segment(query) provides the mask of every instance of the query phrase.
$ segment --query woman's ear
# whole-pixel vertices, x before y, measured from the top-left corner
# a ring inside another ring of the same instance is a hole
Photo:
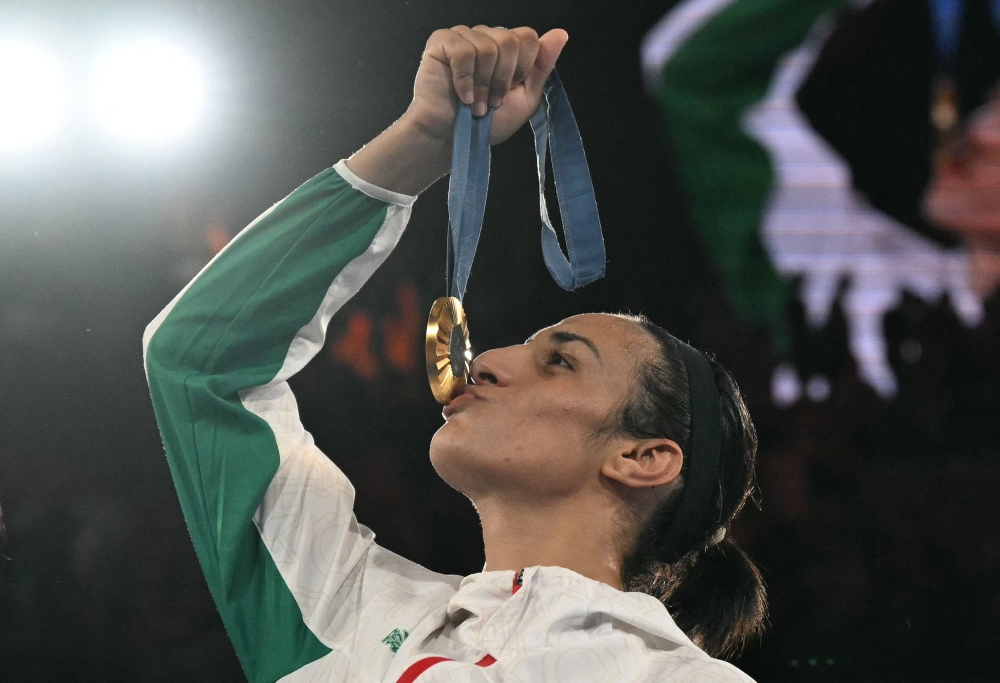
[[[676,442],[662,438],[655,439],[631,440],[624,443],[603,465],[601,471],[604,476],[628,487],[637,489],[661,486],[671,483],[680,475],[683,463],[683,452]]]

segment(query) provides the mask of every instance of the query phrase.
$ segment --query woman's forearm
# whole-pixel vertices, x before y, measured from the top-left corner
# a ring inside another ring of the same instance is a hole
[[[349,158],[346,164],[358,177],[379,187],[407,195],[416,195],[426,189],[450,170],[452,140],[437,137],[424,130],[405,114],[400,119]]]

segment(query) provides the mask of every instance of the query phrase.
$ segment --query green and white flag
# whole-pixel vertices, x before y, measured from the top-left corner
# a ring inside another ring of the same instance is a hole
[[[982,304],[969,287],[967,254],[945,249],[876,209],[854,190],[849,166],[809,124],[796,103],[795,94],[812,67],[841,10],[854,3],[843,0],[687,0],[675,6],[646,36],[641,49],[646,83],[661,112],[664,135],[695,226],[710,259],[720,273],[733,308],[748,324],[771,329],[777,352],[788,352],[791,343],[786,315],[789,276],[802,276],[801,294],[809,323],[817,328],[825,324],[837,296],[839,283],[846,278],[849,284],[843,300],[852,352],[861,377],[885,397],[897,389],[881,328],[883,315],[897,305],[905,289],[931,302],[946,292],[962,321],[974,325],[982,316]]]

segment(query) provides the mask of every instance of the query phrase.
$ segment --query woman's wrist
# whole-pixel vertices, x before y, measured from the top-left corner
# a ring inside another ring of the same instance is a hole
[[[382,133],[358,151],[347,160],[348,167],[360,178],[385,189],[404,194],[417,195],[450,171],[452,139],[434,135],[412,118],[408,111]]]

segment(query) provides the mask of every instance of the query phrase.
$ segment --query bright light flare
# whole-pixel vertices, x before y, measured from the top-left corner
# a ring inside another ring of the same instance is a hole
[[[53,132],[62,117],[64,106],[64,95],[61,77],[57,64],[39,49],[29,44],[14,42],[1,42],[0,47],[0,151],[22,150],[38,144]]]
[[[202,94],[201,76],[197,65],[179,47],[162,43],[143,43],[123,46],[107,54],[99,65],[94,92],[94,104],[99,117],[110,130],[127,138],[141,140],[173,138],[193,124],[201,108]]]

